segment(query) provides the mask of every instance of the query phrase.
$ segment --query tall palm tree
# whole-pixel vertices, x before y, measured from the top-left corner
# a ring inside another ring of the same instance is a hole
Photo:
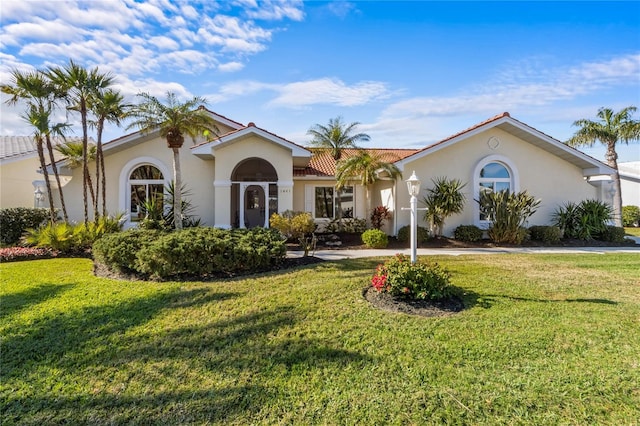
[[[118,92],[108,88],[107,90],[98,92],[91,100],[89,107],[95,118],[90,124],[96,128],[97,135],[96,156],[96,198],[94,202],[94,210],[98,215],[98,199],[101,198],[102,202],[102,216],[106,216],[106,182],[102,138],[104,127],[106,122],[110,122],[120,126],[121,120],[125,118],[131,106],[124,103],[124,97]]]
[[[366,142],[370,140],[370,135],[363,133],[354,133],[360,122],[353,122],[349,124],[344,123],[342,116],[337,117],[330,119],[327,125],[316,124],[310,128],[306,133],[313,137],[309,145],[319,148],[318,154],[322,154],[328,152],[336,162],[341,159],[343,150],[349,148],[359,149],[358,142]],[[336,198],[338,214],[338,226],[341,227],[342,212],[341,201],[340,197]]]
[[[88,207],[87,186],[89,171],[88,164],[89,160],[88,155],[88,134],[89,104],[90,100],[98,91],[103,90],[111,86],[114,82],[114,76],[109,73],[102,73],[96,68],[89,70],[77,64],[72,59],[66,66],[60,67],[50,67],[46,74],[52,82],[65,92],[69,110],[76,111],[80,114],[82,128],[83,164],[83,191],[84,219],[85,227],[88,223],[89,218]]]
[[[311,145],[318,148],[322,151],[326,151],[330,152],[334,160],[338,161],[342,155],[342,151],[347,148],[358,148],[358,142],[365,142],[370,140],[370,135],[363,133],[353,133],[360,123],[356,122],[347,125],[342,121],[342,117],[337,117],[333,119],[330,119],[327,125],[316,124],[307,131],[307,134],[312,136]]]
[[[206,100],[197,96],[184,102],[180,102],[175,93],[170,92],[166,93],[166,103],[161,102],[155,97],[147,93],[141,93],[137,96],[142,97],[142,102],[132,107],[131,115],[135,119],[127,128],[135,127],[140,129],[143,134],[158,130],[160,136],[165,138],[169,147],[173,153],[174,193],[173,205],[175,226],[176,230],[182,229],[182,182],[179,152],[184,143],[184,134],[189,136],[195,141],[196,136],[205,135],[218,135],[219,131],[214,120],[204,107]]]
[[[366,200],[367,210],[371,210],[370,201],[370,189],[371,185],[380,179],[380,173],[386,173],[391,179],[396,180],[401,174],[400,170],[391,161],[397,160],[397,158],[390,158],[389,154],[382,153],[368,150],[360,150],[357,154],[340,160],[337,165],[336,174],[336,188],[341,189],[350,181],[357,180],[366,190]]]
[[[68,141],[63,144],[58,145],[55,149],[66,158],[67,165],[72,168],[80,167],[83,165],[85,149],[84,148],[82,142]],[[93,161],[96,157],[96,146],[92,144],[87,144],[86,154],[88,161]],[[87,180],[86,185],[89,190],[92,202],[97,198],[93,188],[91,175],[90,173],[85,176]]]
[[[0,89],[3,93],[10,95],[7,104],[14,105],[21,99],[27,102],[27,111],[22,117],[34,127],[34,136],[39,157],[41,169],[45,178],[45,184],[48,192],[52,221],[55,221],[55,211],[43,145],[46,144],[52,169],[59,191],[59,197],[64,220],[68,223],[68,216],[63,191],[51,141],[51,135],[64,136],[65,130],[69,127],[67,123],[50,124],[52,114],[56,106],[56,102],[63,96],[41,71],[25,72],[14,70],[11,74],[11,84],[1,84]]]
[[[606,146],[607,150],[605,157],[608,165],[614,169],[612,177],[615,186],[614,207],[614,219],[617,226],[622,226],[621,214],[622,210],[622,199],[620,178],[618,168],[616,146],[619,142],[623,143],[636,142],[640,140],[640,120],[632,120],[632,114],[638,109],[634,106],[629,106],[616,113],[608,108],[600,108],[597,113],[598,121],[584,119],[576,120],[572,125],[580,128],[575,133],[566,143],[571,146],[593,146],[597,141]]]

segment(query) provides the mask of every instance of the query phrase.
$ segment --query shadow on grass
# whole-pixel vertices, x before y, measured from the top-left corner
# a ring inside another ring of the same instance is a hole
[[[74,286],[74,284],[42,284],[38,286],[29,288],[22,292],[7,294],[0,297],[0,318],[4,318],[10,316],[19,311],[52,298]]]
[[[588,303],[612,305],[617,305],[618,302],[606,299],[600,299],[596,298],[592,299],[587,298],[565,299],[548,299],[532,298],[502,295],[490,295],[485,294],[481,295],[477,295],[476,303],[484,307],[490,307],[497,299],[506,299],[514,301],[520,301],[542,303]]]
[[[338,347],[335,341],[303,337],[294,326],[306,315],[295,307],[285,306],[237,315],[198,324],[191,318],[185,318],[185,325],[143,328],[127,335],[126,330],[148,322],[165,309],[189,307],[202,304],[204,310],[218,301],[237,297],[234,293],[209,294],[207,289],[175,291],[117,304],[64,313],[44,319],[7,338],[4,343],[0,377],[4,384],[18,387],[21,392],[2,395],[3,419],[27,424],[48,423],[160,424],[225,423],[243,416],[257,415],[262,408],[273,404],[285,393],[293,370],[331,369],[339,371],[341,366],[354,365],[364,368],[373,361],[370,357]],[[37,372],[41,379],[27,387],[21,385]],[[58,371],[59,377],[42,377],[43,371]],[[86,372],[100,371],[97,376],[85,377]],[[101,387],[93,391],[87,383]]]

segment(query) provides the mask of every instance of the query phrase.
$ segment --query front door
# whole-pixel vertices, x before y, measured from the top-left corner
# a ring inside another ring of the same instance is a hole
[[[243,200],[244,202],[244,226],[247,228],[251,228],[259,226],[266,227],[266,214],[265,210],[266,200],[266,196],[265,191],[262,185],[250,185],[245,188]]]

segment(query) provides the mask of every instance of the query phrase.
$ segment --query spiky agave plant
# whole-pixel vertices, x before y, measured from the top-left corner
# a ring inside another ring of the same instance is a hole
[[[526,238],[527,232],[524,226],[527,220],[536,212],[537,208],[540,204],[540,200],[537,200],[525,191],[515,193],[506,190],[497,192],[489,191],[485,191],[481,193],[479,202],[481,210],[491,222],[487,232],[492,241],[499,243],[520,244]]]

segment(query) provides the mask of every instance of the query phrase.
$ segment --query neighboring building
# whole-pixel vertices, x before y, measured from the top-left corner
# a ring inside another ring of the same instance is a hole
[[[464,212],[448,219],[444,234],[451,235],[455,227],[462,224],[487,225],[480,217],[476,201],[480,188],[525,190],[543,202],[529,224],[549,224],[554,209],[566,202],[595,198],[610,202],[606,184],[593,178],[613,173],[610,167],[503,113],[422,150],[378,149],[395,159],[404,176],[396,182],[383,176],[368,191],[356,183],[340,192],[335,190],[335,163],[331,157],[296,144],[251,123],[244,125],[212,112],[222,135],[213,141],[186,142],[181,151],[183,180],[191,194],[190,199],[202,224],[224,228],[267,226],[270,213],[288,210],[309,211],[318,223],[330,221],[335,216],[336,197],[340,197],[344,216],[369,218],[370,206],[386,205],[394,214],[386,230],[390,235],[409,222],[409,213],[401,209],[409,206],[409,196],[404,181],[415,171],[425,189],[431,186],[431,179],[440,176],[459,179],[467,183],[465,189],[467,200]],[[144,134],[135,132],[104,144],[107,183],[107,205],[110,213],[123,212],[128,214],[127,226],[135,226],[142,216],[141,202],[164,187],[172,178],[172,153],[158,133]],[[83,220],[81,168],[65,171],[69,182],[64,188],[69,215],[73,220]]]
[[[623,162],[618,164],[618,166],[621,182],[622,202],[623,206],[631,205],[640,206],[640,161],[633,162]]]
[[[49,204],[45,201],[39,201],[35,199],[43,197],[36,197],[36,191],[40,194],[45,194],[46,188],[42,173],[37,172],[41,169],[34,138],[29,136],[0,136],[0,208],[23,207],[35,207],[39,202],[43,206]],[[54,146],[70,141],[78,141],[78,138],[51,137],[51,141]],[[49,154],[45,146],[44,150],[47,163],[49,163]],[[53,158],[59,159],[63,157],[56,151]],[[51,177],[52,186],[56,186],[55,178]],[[91,139],[89,143],[95,143]]]

